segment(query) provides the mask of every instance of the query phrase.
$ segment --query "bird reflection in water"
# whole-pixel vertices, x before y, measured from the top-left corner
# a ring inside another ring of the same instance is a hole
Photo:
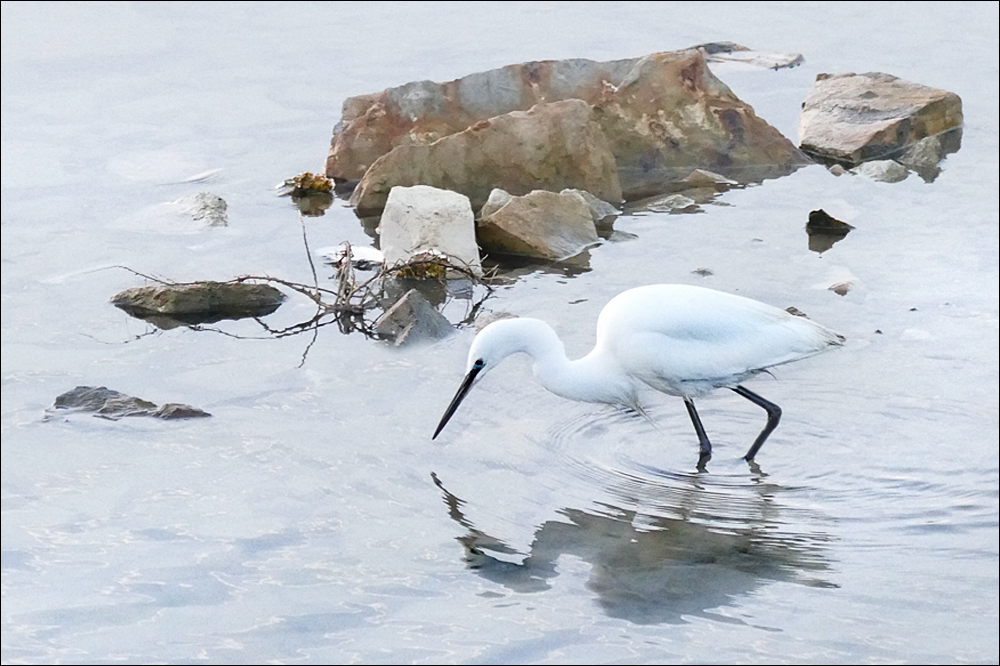
[[[666,506],[652,506],[651,513],[598,502],[589,509],[564,508],[557,511],[565,520],[547,520],[536,529],[527,555],[477,528],[462,509],[466,503],[445,487],[435,472],[430,475],[442,493],[451,518],[466,530],[458,539],[465,551],[466,562],[477,574],[516,593],[540,592],[550,588],[549,580],[556,577],[559,556],[575,556],[592,566],[587,587],[596,594],[596,601],[607,615],[641,624],[680,623],[697,616],[739,624],[743,621],[710,611],[730,604],[768,582],[792,582],[817,587],[838,587],[820,576],[831,567],[827,555],[828,536],[821,533],[799,534],[782,533],[771,494],[775,489],[772,484],[759,483],[761,510],[756,519],[727,517],[713,519],[703,499],[714,495],[697,488],[698,476],[684,477],[693,481],[689,489],[699,498],[692,504],[673,506],[681,518],[650,514],[665,512]],[[616,489],[624,504],[633,504],[641,485],[634,480]],[[679,496],[667,492],[668,501],[676,505]],[[717,493],[714,500],[724,500],[723,493]],[[653,489],[647,480],[645,493]],[[674,475],[673,484],[684,475]]]

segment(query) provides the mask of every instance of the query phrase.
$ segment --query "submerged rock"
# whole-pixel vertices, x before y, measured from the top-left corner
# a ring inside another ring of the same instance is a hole
[[[864,176],[872,180],[880,182],[893,183],[900,182],[908,177],[909,171],[905,166],[893,160],[874,160],[864,162],[850,171],[853,173]]]
[[[804,103],[799,123],[802,150],[821,158],[856,165],[869,160],[882,160],[897,156],[910,146],[924,139],[961,126],[963,122],[962,103],[957,94],[906,81],[888,74],[875,73],[820,74]]]
[[[389,192],[378,228],[381,249],[388,267],[408,263],[416,257],[427,254],[439,255],[452,263],[468,268],[476,277],[483,274],[476,242],[474,218],[469,198],[458,193],[424,185],[409,187],[394,186]]]
[[[599,242],[591,209],[584,197],[574,192],[558,193],[537,190],[521,197],[512,197],[502,206],[494,210],[487,208],[477,227],[477,237],[480,244],[487,253],[523,255],[546,260],[562,261],[577,255]],[[503,200],[502,196],[494,195],[493,200]]]
[[[261,317],[273,313],[286,297],[281,291],[268,285],[245,282],[218,282],[206,281],[186,284],[151,286],[127,289],[115,295],[111,300],[114,305],[135,317],[147,320],[162,328],[161,323],[156,319],[165,317],[177,324],[211,323],[225,319],[238,319],[248,317]]]
[[[201,192],[182,198],[173,203],[194,220],[206,222],[210,226],[226,226],[228,222],[227,213],[227,204],[220,196],[207,192]]]
[[[946,132],[925,138],[910,146],[900,155],[895,159],[902,165],[914,171],[926,182],[933,182],[941,172],[940,162],[949,154],[957,151],[961,148],[962,128],[956,128]]]
[[[516,195],[525,194],[534,189],[560,190],[566,188],[584,189],[605,200],[618,202],[622,197],[615,160],[604,134],[592,118],[590,106],[583,101],[573,99],[549,104],[540,104],[527,111],[518,111],[484,120],[460,132],[442,138],[432,144],[402,145],[377,159],[359,183],[350,200],[360,217],[376,214],[385,206],[390,191],[397,186],[427,185],[461,193],[469,198],[473,209],[482,208],[494,188],[499,187]]]
[[[208,413],[192,406],[176,403],[169,403],[159,406],[149,401],[134,397],[103,387],[79,386],[56,397],[53,409],[92,412],[97,416],[113,420],[129,416],[148,416],[165,419],[198,418],[212,416]]]

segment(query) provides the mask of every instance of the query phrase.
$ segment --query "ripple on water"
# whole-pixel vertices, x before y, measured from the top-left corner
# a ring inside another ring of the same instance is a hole
[[[696,471],[698,448],[685,413],[654,415],[658,427],[628,412],[581,407],[532,445],[541,447],[548,462],[530,478],[531,496],[516,495],[517,511],[523,511],[526,503],[547,517],[530,524],[531,535],[513,548],[484,525],[496,526],[504,513],[510,522],[512,486],[504,498],[476,499],[470,504],[448,491],[447,482],[435,477],[452,517],[465,531],[460,538],[472,568],[485,578],[521,593],[546,589],[563,568],[556,562],[567,554],[588,563],[586,584],[607,614],[637,622],[684,622],[689,615],[721,619],[712,611],[770,581],[790,581],[818,587],[835,587],[825,572],[830,571],[829,536],[822,528],[827,519],[783,500],[793,489],[783,488],[728,450],[719,449],[708,474]],[[515,549],[522,558],[506,557]]]

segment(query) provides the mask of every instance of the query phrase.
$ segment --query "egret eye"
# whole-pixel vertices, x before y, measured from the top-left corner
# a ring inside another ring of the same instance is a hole
[[[477,370],[481,370],[485,365],[485,361],[482,359],[478,359],[474,362],[473,366],[473,369]]]

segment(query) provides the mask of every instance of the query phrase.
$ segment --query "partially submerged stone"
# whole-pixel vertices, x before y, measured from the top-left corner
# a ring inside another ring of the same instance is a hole
[[[827,251],[837,242],[845,237],[854,227],[831,216],[822,209],[818,209],[810,212],[806,226],[806,230],[809,237],[809,250],[820,253]]]
[[[104,387],[79,386],[55,398],[53,409],[92,412],[97,416],[111,420],[132,416],[148,416],[165,419],[199,418],[211,416],[208,412],[188,405],[177,403],[169,403],[159,406],[149,401],[127,395]]]
[[[908,177],[909,171],[905,166],[893,160],[875,160],[864,162],[851,170],[852,173],[864,176],[872,180],[880,182],[893,183],[900,182]]]
[[[908,147],[902,154],[895,158],[900,164],[914,171],[926,182],[933,182],[942,171],[940,163],[947,155],[958,151],[961,147],[962,129],[956,128],[942,133],[927,137]]]
[[[285,295],[279,290],[269,285],[246,282],[218,282],[207,281],[185,284],[148,286],[122,290],[111,299],[112,303],[129,314],[138,318],[147,319],[164,316],[185,324],[209,323],[227,319],[265,316],[275,311],[285,299]]]
[[[478,247],[476,243],[474,218],[469,198],[458,193],[424,185],[417,185],[410,187],[395,186],[389,192],[378,228],[381,248],[387,268],[410,262],[417,256],[428,253],[438,255],[459,266],[467,268],[473,275],[482,276],[482,270]]]
[[[739,184],[738,182],[716,173],[703,169],[693,169],[691,173],[680,181],[684,186],[692,188],[709,188],[724,191]]]
[[[558,194],[553,192],[537,190],[526,195],[512,198],[502,207],[481,218],[477,227],[477,238],[486,253],[522,255],[545,260],[562,261],[575,256],[599,242],[591,210],[586,200],[579,194],[570,192]]]
[[[804,62],[803,55],[796,53],[762,53],[732,42],[714,42],[695,46],[705,54],[706,60],[711,63],[738,64],[759,69],[776,69],[796,67]]]
[[[802,150],[821,159],[838,161],[853,165],[870,160],[882,160],[897,156],[910,146],[924,139],[961,126],[963,122],[962,103],[957,94],[906,81],[888,74],[872,73],[820,74],[804,103],[799,123]]]
[[[317,217],[324,215],[326,210],[331,206],[333,201],[334,181],[321,174],[314,174],[310,172],[304,172],[288,179],[277,187],[279,196],[290,196],[292,201],[303,215]]]
[[[484,120],[460,132],[442,138],[432,144],[403,145],[378,158],[359,183],[350,200],[360,217],[376,214],[384,208],[390,191],[397,186],[427,185],[458,192],[468,197],[474,210],[481,208],[494,188],[499,187],[516,195],[525,194],[534,189],[560,190],[566,188],[584,189],[605,200],[618,202],[622,197],[615,160],[606,137],[592,117],[590,106],[581,100],[572,100],[538,105],[527,111],[518,111]]]
[[[228,221],[227,214],[227,204],[220,196],[207,192],[200,192],[193,195],[187,196],[173,202],[186,214],[196,221],[203,221],[210,226],[226,226]]]
[[[300,197],[318,193],[323,193],[332,194],[334,187],[334,182],[323,174],[315,174],[307,171],[285,180],[282,184],[278,186],[279,196],[287,196]]]
[[[399,346],[423,340],[432,340],[444,338],[453,333],[454,329],[449,321],[434,308],[416,289],[411,289],[383,314],[375,324],[375,330],[381,337],[392,340],[395,346]]]

